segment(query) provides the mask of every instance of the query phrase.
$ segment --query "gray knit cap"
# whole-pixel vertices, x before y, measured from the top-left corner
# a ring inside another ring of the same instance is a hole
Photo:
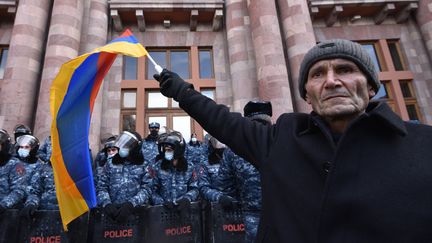
[[[366,50],[359,44],[348,40],[340,39],[335,39],[331,40],[327,40],[320,43],[315,46],[307,52],[301,64],[299,78],[299,91],[302,98],[305,99],[306,93],[305,87],[308,77],[309,70],[313,64],[321,60],[339,58],[347,59],[354,62],[366,76],[370,84],[375,91],[378,92],[380,85],[378,75],[373,62]]]

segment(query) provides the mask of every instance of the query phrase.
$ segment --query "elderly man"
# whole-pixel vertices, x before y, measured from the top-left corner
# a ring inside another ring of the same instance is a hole
[[[192,85],[184,82],[176,73],[165,70],[154,78],[160,81],[161,93],[178,101],[181,107],[207,131],[255,166],[261,173],[263,200],[262,217],[256,242],[432,242],[432,150],[432,129],[428,126],[402,121],[385,103],[369,101],[377,93],[380,84],[376,70],[366,51],[357,43],[339,39],[325,41],[312,48],[305,56],[300,69],[299,82],[300,95],[314,108],[311,114],[294,113],[281,115],[273,126],[265,126],[242,117],[237,113],[230,113],[226,106],[216,104],[193,89]]]

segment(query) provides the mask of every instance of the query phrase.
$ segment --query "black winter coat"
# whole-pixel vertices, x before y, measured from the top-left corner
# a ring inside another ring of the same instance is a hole
[[[211,100],[193,90],[188,90],[179,96],[180,106],[192,117],[200,123],[208,132],[258,168],[261,174],[263,201],[262,218],[258,233],[257,242],[275,243],[306,242],[346,243],[397,242],[432,242],[432,127],[404,122],[385,103],[371,103],[365,113],[352,122],[336,144],[327,126],[317,115],[294,113],[281,115],[274,125],[266,126],[241,117],[240,113],[230,113],[226,106],[216,104]]]

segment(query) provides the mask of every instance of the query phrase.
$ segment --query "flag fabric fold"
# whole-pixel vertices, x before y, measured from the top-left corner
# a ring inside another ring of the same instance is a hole
[[[50,88],[50,109],[53,120],[51,126],[52,151],[51,162],[53,167],[57,198],[64,229],[67,230],[67,224],[86,212],[96,206],[96,196],[92,172],[91,157],[88,140],[91,115],[97,94],[104,78],[118,54],[135,57],[139,57],[148,55],[147,51],[137,40],[130,31],[126,30],[123,34],[104,46],[96,49],[92,52],[84,54],[63,64],[60,69]]]

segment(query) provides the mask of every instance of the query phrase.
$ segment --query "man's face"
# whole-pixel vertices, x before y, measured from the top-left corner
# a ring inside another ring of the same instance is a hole
[[[149,128],[150,132],[151,133],[155,134],[159,132],[159,128],[157,127],[151,127]]]
[[[118,153],[118,149],[115,147],[110,147],[108,148],[107,149],[107,154],[112,156]]]
[[[336,118],[354,116],[359,115],[365,111],[370,99],[375,93],[372,88],[368,83],[366,77],[354,62],[344,59],[330,59],[318,61],[310,69],[308,75],[308,79],[305,87],[306,91],[306,101],[311,104],[314,111],[324,118]]]

